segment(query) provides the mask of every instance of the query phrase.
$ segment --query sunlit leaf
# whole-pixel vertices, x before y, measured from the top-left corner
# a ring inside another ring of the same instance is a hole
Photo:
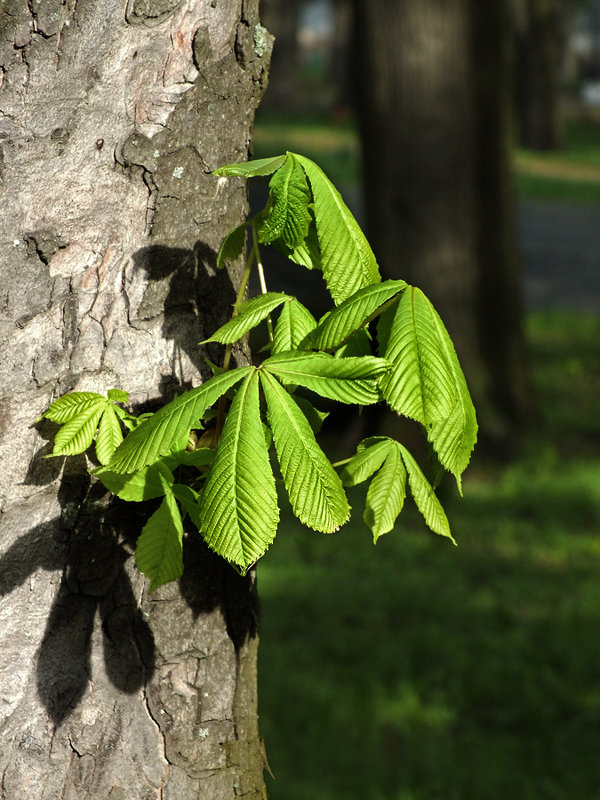
[[[179,579],[183,572],[183,527],[180,512],[172,492],[167,491],[161,504],[145,525],[137,542],[135,556],[137,566],[140,571],[150,579],[150,593],[163,584]]]
[[[275,378],[263,372],[260,376],[268,408],[268,417],[282,474],[294,513],[303,523],[316,530],[326,533],[335,531],[348,520],[350,509],[340,479],[316,441],[310,424],[294,400]]]

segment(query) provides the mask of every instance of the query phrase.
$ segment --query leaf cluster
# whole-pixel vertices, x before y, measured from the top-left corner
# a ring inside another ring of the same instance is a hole
[[[369,437],[339,471],[322,450],[316,438],[325,414],[318,409],[319,398],[359,407],[384,402],[396,412],[420,423],[440,465],[454,476],[459,486],[476,440],[477,422],[467,386],[449,335],[431,303],[419,289],[399,280],[382,280],[370,245],[338,192],[317,165],[303,156],[287,152],[284,156],[221,167],[216,176],[270,177],[268,205],[256,216],[236,228],[225,238],[218,255],[219,267],[243,254],[251,238],[243,287],[253,266],[262,271],[259,247],[272,244],[300,267],[321,271],[334,306],[319,320],[292,295],[267,291],[245,302],[240,293],[232,318],[207,340],[227,346],[223,370],[144,419],[133,417],[118,404],[129,402],[126,393],[111,389],[107,396],[79,391],[57,399],[43,416],[60,423],[52,455],[71,455],[85,451],[94,443],[99,463],[94,473],[117,497],[134,502],[163,498],[140,535],[135,555],[139,569],[149,577],[151,590],[180,576],[183,570],[182,544],[186,517],[214,550],[243,573],[265,553],[276,535],[279,519],[277,472],[287,493],[294,514],[309,528],[328,534],[338,530],[349,518],[350,508],[344,487],[370,480],[363,517],[375,540],[393,529],[409,489],[430,530],[453,541],[445,513],[421,467],[402,444],[388,437]],[[268,355],[260,363],[229,369],[229,352],[232,345],[263,322],[269,329]]]

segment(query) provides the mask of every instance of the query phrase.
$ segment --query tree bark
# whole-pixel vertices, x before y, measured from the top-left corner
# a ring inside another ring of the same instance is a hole
[[[243,579],[205,547],[196,532],[185,539],[185,577],[150,594],[130,555],[145,516],[109,499],[98,484],[90,483],[85,459],[43,459],[51,449],[52,425],[32,423],[59,394],[74,390],[127,389],[134,408],[149,409],[179,389],[201,382],[204,354],[196,345],[229,315],[239,268],[217,275],[214,256],[223,235],[244,217],[247,202],[241,180],[220,183],[209,173],[220,164],[247,159],[254,111],[264,90],[272,39],[258,21],[258,0],[226,2],[211,0],[6,0],[0,12],[0,351],[0,454],[3,477],[0,494],[0,794],[1,800],[186,800],[264,797],[264,755],[256,723],[256,603],[253,573]]]
[[[524,409],[522,358],[516,360],[513,346],[505,353],[499,345],[495,356],[506,362],[490,361],[485,341],[502,339],[514,320],[497,313],[488,317],[490,286],[498,293],[496,306],[504,311],[513,302],[519,309],[518,264],[512,202],[506,121],[494,117],[501,85],[486,82],[503,63],[499,54],[502,44],[484,63],[474,62],[472,38],[477,33],[468,0],[356,0],[354,53],[359,117],[363,154],[367,229],[382,270],[389,277],[401,277],[423,288],[439,311],[456,345],[479,415],[482,434],[490,443],[505,444]],[[490,254],[486,236],[502,237],[502,252],[492,254],[495,262],[490,269],[482,253]],[[498,223],[488,209],[501,207],[502,234],[495,233]],[[500,374],[507,384],[500,397],[496,391]],[[482,4],[480,14],[484,20],[489,4]],[[524,345],[517,326],[517,347]],[[512,394],[510,404],[505,404],[506,393]]]

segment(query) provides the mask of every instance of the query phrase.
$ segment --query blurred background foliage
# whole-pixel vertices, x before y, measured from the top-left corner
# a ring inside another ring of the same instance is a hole
[[[434,300],[453,334],[478,407],[483,436],[465,476],[464,499],[449,482],[440,486],[458,549],[428,534],[414,507],[405,508],[394,531],[373,546],[361,520],[361,493],[352,497],[353,519],[339,534],[323,537],[295,524],[289,512],[271,551],[259,566],[262,624],[259,679],[261,728],[275,780],[268,780],[271,800],[547,800],[600,800],[600,192],[600,2],[568,0],[499,0],[493,4],[464,0],[262,0],[263,23],[277,36],[270,85],[254,131],[255,156],[262,157],[290,150],[305,153],[326,169],[367,231],[385,274],[420,284]],[[320,292],[313,276],[290,272],[265,252],[270,288]],[[325,438],[336,453],[349,455],[364,427],[360,421],[347,419],[325,428]],[[385,428],[396,424],[387,417],[367,422]]]

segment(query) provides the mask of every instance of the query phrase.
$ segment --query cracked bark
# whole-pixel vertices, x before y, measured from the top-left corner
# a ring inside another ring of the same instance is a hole
[[[0,492],[0,800],[155,800],[229,800],[236,797],[264,797],[263,754],[256,721],[256,610],[254,575],[242,579],[190,534],[185,543],[186,572],[181,581],[150,595],[130,556],[142,522],[137,511],[114,502],[88,478],[85,459],[46,460],[53,428],[30,425],[56,396],[66,391],[127,388],[136,407],[152,408],[179,389],[202,382],[204,355],[196,345],[227,318],[240,268],[217,274],[214,255],[224,233],[242,220],[247,204],[240,180],[219,187],[209,172],[219,164],[247,158],[253,115],[264,89],[270,52],[255,46],[252,32],[259,26],[257,0],[215,3],[208,0],[46,0],[5,0],[0,11],[0,348],[0,455],[3,477]]]

